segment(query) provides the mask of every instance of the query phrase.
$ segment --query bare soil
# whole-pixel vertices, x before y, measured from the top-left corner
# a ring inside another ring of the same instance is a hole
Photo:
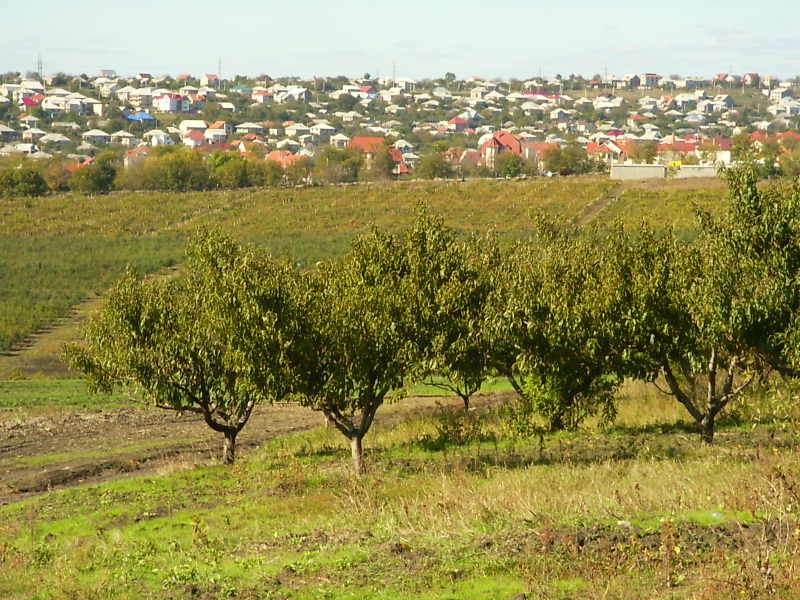
[[[147,407],[130,406],[97,410],[54,409],[44,414],[6,416],[0,420],[0,506],[51,490],[106,481],[128,475],[170,471],[192,465],[218,461],[221,455],[222,437],[208,428],[199,415],[190,414],[180,416],[173,412]],[[320,413],[292,404],[258,407],[237,439],[237,456],[275,437],[323,425],[324,419]],[[409,398],[380,412],[375,423],[389,425],[410,417],[433,413],[439,403],[460,406],[460,399],[439,397]],[[479,404],[489,402],[488,397],[476,399]]]

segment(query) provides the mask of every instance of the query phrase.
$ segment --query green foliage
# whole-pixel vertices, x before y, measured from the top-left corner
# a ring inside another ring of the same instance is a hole
[[[438,182],[411,182],[401,185],[262,190],[176,193],[172,192],[118,192],[85,204],[68,196],[52,195],[33,202],[12,197],[4,201],[6,211],[0,238],[0,346],[4,351],[10,344],[62,316],[80,299],[103,292],[122,274],[127,262],[145,274],[182,260],[183,237],[200,225],[237,235],[240,239],[265,245],[273,254],[289,258],[305,267],[345,252],[352,237],[365,231],[369,222],[394,231],[412,223],[415,204],[423,198],[434,213],[445,215],[446,225],[460,232],[496,231],[501,245],[529,235],[529,212],[537,211],[568,220],[582,213],[586,205],[609,192],[614,184],[600,178],[536,178],[523,181],[469,181],[458,185]],[[598,215],[599,220],[621,219],[632,229],[647,214],[660,226],[677,228],[682,237],[693,238],[696,225],[692,204],[720,214],[727,205],[723,188],[704,184],[700,187],[624,188],[616,200]],[[253,172],[275,178],[264,182],[270,186],[282,183],[284,172],[277,163],[252,159]],[[185,150],[171,147],[155,147],[154,155]]]
[[[356,182],[364,166],[364,156],[362,150],[355,148],[345,148],[341,149],[328,145],[323,148],[315,158],[314,180],[327,183]]]
[[[13,163],[4,166],[0,171],[0,197],[5,196],[12,196],[27,197],[40,196],[46,194],[49,190],[48,184],[37,168],[29,161],[23,161],[17,164]]]
[[[386,181],[392,176],[392,172],[395,164],[389,152],[389,149],[385,144],[374,153],[370,162],[366,175],[369,180],[376,181]]]
[[[570,144],[564,147],[554,146],[547,150],[544,157],[544,162],[545,170],[555,173],[566,175],[587,173],[597,169],[597,165],[590,159],[583,148],[576,144]]]
[[[511,152],[503,152],[496,157],[495,164],[495,170],[498,175],[504,177],[516,177],[528,172],[526,161],[518,154]]]
[[[669,268],[673,271],[662,283],[662,292],[647,297],[639,309],[650,321],[639,340],[639,349],[651,357],[664,376],[669,391],[687,410],[696,422],[705,441],[713,441],[715,420],[725,407],[757,377],[770,368],[791,376],[797,374],[797,315],[800,311],[800,193],[797,186],[760,189],[757,184],[758,168],[752,165],[726,171],[731,201],[730,211],[718,217],[700,212],[701,231],[697,243],[680,248]],[[650,343],[646,349],[642,343],[649,335]]]
[[[313,166],[313,161],[308,157],[302,157],[290,164],[284,171],[285,179],[289,185],[301,185],[307,183],[311,174]]]
[[[178,279],[144,281],[129,273],[112,289],[103,308],[88,324],[83,344],[69,344],[66,351],[72,367],[86,375],[94,389],[107,392],[118,386],[132,386],[135,394],[155,406],[180,412],[195,412],[202,416],[207,425],[225,436],[223,461],[233,463],[236,436],[247,422],[256,402],[281,399],[288,391],[288,373],[283,356],[284,344],[283,327],[292,323],[290,271],[254,251],[236,246],[228,239],[215,235],[201,234],[194,239],[188,251],[187,275]]]
[[[162,157],[159,162],[161,186],[157,189],[179,191],[200,190],[209,188],[211,183],[209,167],[198,152],[187,148],[172,152]]]
[[[225,153],[224,158],[220,160],[215,164],[212,161],[210,179],[215,187],[226,189],[232,189],[251,186],[253,183],[251,173],[251,163],[237,153]]]
[[[301,402],[323,412],[344,436],[351,440],[355,470],[359,475],[364,471],[361,441],[369,430],[376,413],[390,391],[401,388],[414,372],[427,375],[437,372],[456,379],[454,386],[469,397],[485,379],[486,371],[479,345],[481,339],[476,321],[482,309],[481,297],[485,295],[484,278],[476,277],[477,263],[467,264],[466,246],[456,243],[453,232],[421,211],[411,227],[399,235],[374,230],[355,240],[349,252],[342,260],[322,265],[318,271],[308,276],[308,290],[304,293],[309,330],[293,343]],[[437,354],[443,349],[450,353],[442,357]]]
[[[342,260],[321,265],[318,271],[308,275],[305,308],[308,316],[304,319],[310,330],[293,347],[298,384],[297,390],[302,403],[322,412],[351,442],[356,474],[364,473],[361,440],[371,427],[375,414],[391,390],[401,387],[412,368],[414,360],[412,310],[403,281],[407,269],[400,240],[396,236],[374,230],[369,234],[361,236],[354,241],[349,252]]]
[[[655,141],[636,142],[631,158],[636,162],[641,163],[652,164],[655,160],[657,156],[657,145]]]
[[[445,178],[451,176],[451,168],[441,152],[433,151],[423,155],[414,171],[416,176],[426,179]]]
[[[521,400],[516,416],[539,414],[545,417],[551,429],[575,428],[586,418],[599,412],[606,421],[615,415],[614,393],[624,377],[640,375],[648,364],[629,350],[626,317],[635,318],[635,308],[626,288],[632,260],[640,260],[636,246],[628,242],[621,228],[597,229],[587,233],[541,220],[534,243],[518,244],[499,271],[498,282],[488,311],[494,358],[498,369],[509,377]]]
[[[494,238],[477,236],[464,240],[458,239],[453,231],[445,228],[441,220],[433,219],[422,213],[412,231],[413,240],[408,255],[419,338],[416,343],[420,350],[419,365],[419,376],[431,379],[430,385],[456,393],[468,410],[470,398],[481,386],[492,371],[492,341],[485,326],[487,303],[500,260],[500,251]]]
[[[70,190],[90,195],[107,193],[113,189],[115,179],[117,172],[117,168],[115,164],[117,160],[116,155],[110,152],[104,152],[97,156],[93,162],[78,168],[72,175],[69,181]]]

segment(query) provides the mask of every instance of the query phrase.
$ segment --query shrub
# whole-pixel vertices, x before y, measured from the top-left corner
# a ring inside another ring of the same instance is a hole
[[[117,171],[115,164],[116,156],[110,152],[104,152],[97,157],[91,164],[85,165],[77,169],[72,175],[69,181],[69,187],[73,191],[91,195],[107,193],[113,189]]]
[[[7,167],[0,172],[0,195],[9,196],[39,196],[47,193],[49,189],[46,181],[35,167],[23,161],[22,163],[14,167]]]

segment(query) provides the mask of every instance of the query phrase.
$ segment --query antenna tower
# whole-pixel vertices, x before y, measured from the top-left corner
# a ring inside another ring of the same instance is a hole
[[[41,54],[37,54],[37,72],[40,80],[43,80],[43,63],[42,59]]]

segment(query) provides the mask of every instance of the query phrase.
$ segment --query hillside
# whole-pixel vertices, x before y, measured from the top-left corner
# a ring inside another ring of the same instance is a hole
[[[408,223],[417,203],[423,202],[445,219],[446,224],[461,231],[495,231],[507,240],[527,235],[533,213],[541,212],[582,223],[620,219],[631,225],[647,218],[656,225],[675,228],[690,233],[694,225],[693,204],[712,209],[724,200],[725,189],[720,181],[672,181],[619,184],[600,177],[585,178],[513,180],[476,180],[461,182],[421,182],[298,189],[250,189],[217,192],[175,193],[158,192],[138,193],[123,192],[97,197],[66,195],[2,201],[0,209],[0,353],[16,347],[33,332],[48,327],[82,301],[104,292],[129,264],[146,274],[181,262],[185,237],[199,227],[219,228],[241,240],[265,245],[275,254],[306,265],[342,252],[351,238],[374,224],[382,228],[398,228]]]

